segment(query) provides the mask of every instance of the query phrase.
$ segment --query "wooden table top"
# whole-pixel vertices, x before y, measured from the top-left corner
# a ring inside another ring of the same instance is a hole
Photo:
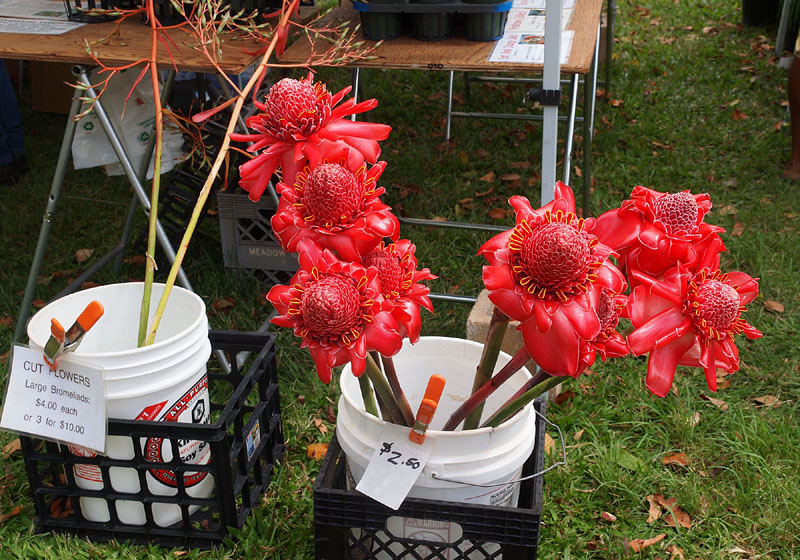
[[[93,65],[96,64],[86,52],[85,41],[98,41],[109,35],[114,29],[114,22],[88,24],[61,35],[43,35],[0,33],[0,58]],[[138,60],[149,58],[151,35],[149,26],[133,17],[121,23],[119,35],[113,37],[106,43],[97,43],[92,47],[97,56],[105,65],[114,66],[129,64]],[[179,70],[215,73],[216,71],[202,52],[195,49],[196,42],[183,30],[173,29],[168,32],[173,43],[170,47],[174,61]],[[231,35],[224,38],[222,46],[223,55],[219,63],[224,71],[231,74],[240,74],[256,60],[256,56],[247,52],[255,52],[261,46],[254,39],[245,39]],[[166,48],[160,44],[158,58],[160,69],[169,70],[173,63]]]
[[[528,71],[541,72],[543,64],[497,63],[487,61],[496,42],[477,42],[454,36],[442,41],[430,42],[420,41],[408,36],[403,36],[385,41],[375,51],[376,59],[359,61],[351,65],[363,68],[423,69],[492,72],[513,72]],[[575,73],[584,74],[589,72],[596,42],[603,0],[577,0],[568,28],[574,31],[574,38],[568,62],[561,66],[561,72],[567,74]],[[311,45],[305,38],[300,38],[286,52],[279,62],[293,64],[304,63],[312,56]],[[331,12],[326,18],[336,22],[343,21],[359,22],[359,16],[349,0],[343,0],[342,5]],[[374,46],[377,42],[365,40],[365,44]],[[358,40],[364,40],[360,32]]]

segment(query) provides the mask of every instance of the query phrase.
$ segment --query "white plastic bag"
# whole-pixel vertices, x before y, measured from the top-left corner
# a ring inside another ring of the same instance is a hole
[[[136,68],[121,73],[111,79],[100,99],[111,123],[122,143],[134,169],[138,171],[152,133],[155,111],[154,98],[149,79],[143,79],[134,87],[134,83],[139,72]],[[118,175],[123,173],[123,169],[95,114],[91,111],[78,122],[72,144],[72,157],[75,170],[106,165],[108,175]],[[162,174],[171,170],[184,156],[182,149],[183,139],[179,131],[165,122],[162,147]],[[151,180],[153,171],[152,160],[146,177]],[[91,79],[94,84],[98,81],[94,73]]]

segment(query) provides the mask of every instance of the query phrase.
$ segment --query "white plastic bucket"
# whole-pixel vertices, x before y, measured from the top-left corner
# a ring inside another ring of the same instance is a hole
[[[408,496],[483,505],[516,506],[519,493],[519,482],[512,482],[520,477],[523,464],[533,450],[536,436],[535,413],[531,404],[497,428],[483,428],[466,431],[440,431],[450,415],[471,393],[475,370],[480,360],[483,345],[463,339],[439,337],[422,337],[416,345],[406,344],[394,358],[395,367],[401,384],[412,408],[415,412],[422,399],[429,378],[433,373],[446,377],[446,384],[433,421],[425,436],[436,441],[432,454]],[[337,416],[337,437],[346,456],[349,470],[355,482],[359,481],[374,451],[380,444],[385,421],[365,412],[358,381],[352,374],[348,363],[341,374],[341,394]],[[531,376],[523,367],[496,391],[486,402],[482,418],[487,418],[512,396]],[[510,360],[510,355],[501,352],[495,372]],[[463,483],[496,485],[488,488]]]
[[[205,305],[201,298],[192,292],[176,286],[172,290],[154,344],[137,349],[138,324],[143,287],[143,283],[125,283],[98,287],[71,294],[44,307],[29,322],[27,329],[31,347],[43,348],[50,335],[50,321],[54,316],[67,328],[91,301],[98,299],[106,311],[75,352],[81,361],[104,368],[107,416],[113,418],[202,423],[208,422],[210,408],[205,365],[211,353]],[[174,471],[153,469],[147,472],[147,488],[156,495],[177,495]],[[113,467],[109,471],[112,488],[118,492],[140,492],[140,483],[135,468]],[[214,489],[213,476],[204,472],[185,472],[184,484],[190,497],[209,497]],[[172,457],[172,442],[157,438],[141,438],[141,447],[145,458],[154,461],[170,461]],[[76,482],[80,488],[98,490],[105,488],[99,466],[79,464],[74,467]],[[116,512],[121,522],[142,525],[146,522],[144,506],[139,500],[116,501]],[[211,449],[202,441],[180,441],[179,451],[183,459],[193,464],[208,464]],[[108,522],[111,518],[106,499],[82,497],[80,501],[83,515],[90,521]],[[135,458],[131,438],[108,436],[106,455],[114,459],[129,460]],[[168,526],[182,520],[180,507],[172,504],[153,503],[153,517],[158,526]],[[150,313],[152,318],[164,285],[154,283]],[[70,446],[70,451],[75,455],[92,456],[91,451]]]

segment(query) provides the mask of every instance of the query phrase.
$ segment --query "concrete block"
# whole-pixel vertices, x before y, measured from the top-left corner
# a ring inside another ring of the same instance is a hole
[[[466,336],[468,340],[485,343],[494,306],[488,296],[488,290],[483,289],[480,293],[467,318],[466,331]],[[511,321],[506,331],[501,350],[512,356],[524,345],[521,333],[518,329],[519,321]],[[553,400],[561,391],[560,385],[548,391],[548,399]],[[531,374],[535,373],[537,365],[531,360],[525,363]]]

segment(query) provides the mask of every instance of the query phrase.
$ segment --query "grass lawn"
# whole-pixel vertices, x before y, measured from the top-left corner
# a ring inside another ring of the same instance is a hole
[[[799,393],[800,261],[797,238],[800,215],[798,185],[781,178],[790,147],[785,108],[787,72],[778,68],[774,50],[775,28],[742,27],[740,0],[654,0],[644,3],[619,0],[610,100],[598,102],[593,150],[592,211],[596,214],[618,205],[637,184],[663,191],[709,192],[715,207],[705,221],[725,227],[723,270],[741,270],[760,279],[761,294],[750,306],[745,318],[765,334],[756,342],[738,338],[742,369],[724,379],[716,396],[710,393],[699,370],[680,370],[670,394],[662,399],[651,396],[644,385],[644,358],[597,363],[590,374],[564,384],[573,396],[548,407],[549,418],[561,426],[567,448],[567,465],[546,474],[540,558],[790,559],[800,557]],[[393,125],[392,135],[383,144],[385,200],[399,215],[511,225],[514,214],[504,214],[507,197],[521,192],[538,202],[541,126],[518,121],[454,120],[451,141],[444,143],[447,77],[443,72],[370,71],[362,73],[363,95],[380,101],[368,119]],[[313,558],[313,508],[311,488],[320,463],[306,457],[307,444],[328,441],[333,428],[327,409],[336,405],[338,386],[318,383],[310,358],[289,332],[280,333],[279,369],[287,453],[262,504],[224,545],[214,550],[171,550],[118,543],[96,544],[70,537],[35,534],[27,480],[19,452],[0,459],[0,514],[20,513],[0,520],[0,559],[57,558]],[[0,354],[7,354],[40,225],[66,117],[32,112],[28,88],[21,99],[31,171],[16,187],[0,189],[0,230],[4,259],[0,275]],[[117,243],[131,194],[127,182],[95,170],[68,170],[36,296],[46,301]],[[206,219],[189,252],[185,272],[207,304],[232,297],[232,309],[208,317],[214,329],[256,330],[272,309],[262,298],[268,287],[256,279],[234,275],[223,267],[216,217]],[[434,291],[477,295],[482,261],[474,254],[488,233],[403,226],[403,235],[417,243],[419,262],[441,278],[430,285]],[[470,98],[459,84],[455,101],[457,110],[528,111],[518,105],[523,91],[504,84],[473,83]],[[435,301],[435,312],[424,317],[423,334],[464,336],[468,305]],[[130,258],[117,279],[106,268],[93,279],[99,284],[143,278],[143,267]],[[335,92],[349,83],[348,69],[325,69],[318,75]],[[667,513],[649,520],[657,495],[673,501],[687,517]],[[75,262],[79,249],[95,250],[87,262]],[[636,554],[637,541],[664,537]],[[127,258],[144,253],[141,243],[132,243]],[[16,437],[0,432],[0,449]],[[571,173],[576,192],[580,190],[579,168]],[[0,365],[0,385],[4,385],[7,365]],[[574,162],[581,166],[580,142]]]

